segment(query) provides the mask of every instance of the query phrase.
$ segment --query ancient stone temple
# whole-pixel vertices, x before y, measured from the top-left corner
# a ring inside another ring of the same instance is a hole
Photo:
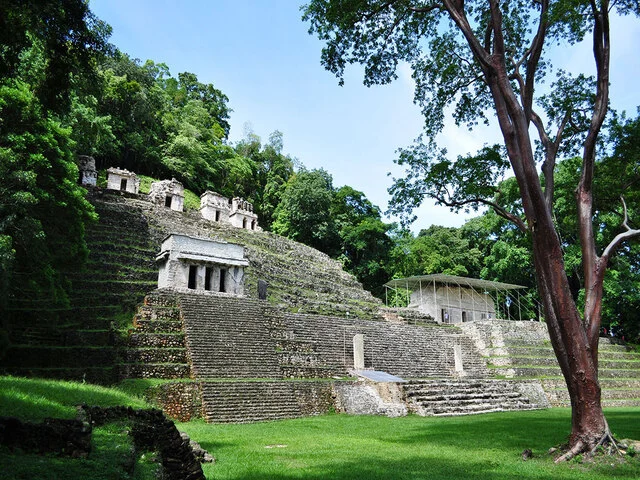
[[[201,195],[201,201],[200,214],[207,220],[224,223],[229,223],[235,227],[250,230],[260,230],[258,223],[258,216],[253,211],[253,205],[239,197],[236,197],[231,200],[215,192],[207,191]]]
[[[251,230],[256,230],[258,227],[258,217],[253,211],[253,206],[250,202],[244,201],[242,198],[236,197],[232,200],[231,212],[229,219],[231,224],[236,227]]]
[[[512,304],[516,305],[520,300],[519,290],[526,288],[522,286],[478,279],[439,274],[433,274],[392,280],[385,285],[388,291],[400,291],[409,297],[409,308],[416,309],[442,323],[458,323],[499,318],[509,318],[509,308]],[[521,309],[511,308],[516,312]]]
[[[173,179],[160,181],[152,183],[149,195],[150,200],[159,205],[161,205],[172,210],[182,212],[184,209],[184,187],[179,181],[174,178]]]
[[[79,179],[79,183],[84,186],[91,186],[95,187],[97,185],[97,181],[98,173],[95,164],[95,160],[93,157],[84,155],[78,155]]]
[[[231,210],[231,203],[228,198],[221,195],[215,192],[207,191],[201,195],[200,212],[203,218],[211,221],[228,223]]]
[[[240,296],[244,295],[244,268],[249,265],[244,255],[244,247],[240,245],[178,234],[171,234],[162,241],[161,251],[155,259],[159,265],[158,288],[232,294]]]
[[[125,169],[121,169],[112,167],[107,170],[107,189],[124,191],[136,194],[139,192],[140,181],[136,174]]]

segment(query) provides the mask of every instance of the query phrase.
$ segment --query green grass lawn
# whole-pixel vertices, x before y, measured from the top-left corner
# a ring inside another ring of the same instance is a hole
[[[491,480],[568,479],[640,479],[640,458],[636,457],[624,463],[614,460],[585,463],[577,461],[555,466],[547,448],[564,442],[569,431],[571,413],[567,408],[539,411],[499,413],[464,417],[428,418],[413,416],[393,419],[370,416],[329,415],[284,421],[241,425],[209,425],[201,421],[178,424],[179,428],[189,434],[216,457],[217,463],[203,466],[208,479],[246,480],[329,479],[487,479]],[[116,422],[94,430],[94,450],[86,460],[21,454],[0,447],[0,479],[59,480],[92,479],[103,480],[130,479],[146,480],[154,478],[156,466],[149,462],[149,453],[137,462],[132,477],[127,471],[126,463],[131,461],[131,440],[127,434],[128,425]],[[75,416],[75,405],[82,403],[93,405],[129,405],[139,408],[149,407],[143,401],[118,389],[110,389],[87,384],[6,377],[0,377],[0,415],[17,416],[26,420],[39,421],[48,416],[71,418]],[[619,408],[606,411],[610,426],[618,438],[640,438],[640,408]],[[520,454],[526,447],[533,450],[534,459],[524,462]]]
[[[205,474],[212,479],[276,479],[489,479],[496,480],[519,479],[640,479],[640,461],[635,458],[623,465],[617,461],[588,464],[576,461],[554,466],[552,457],[546,453],[549,448],[566,440],[570,424],[570,412],[567,408],[541,411],[515,412],[444,418],[425,418],[414,416],[393,419],[369,416],[332,415],[285,421],[243,425],[212,425],[199,422],[180,424],[179,428],[187,432],[217,458],[217,464],[204,466]],[[620,438],[640,438],[640,409],[610,409],[607,414],[611,427]],[[525,462],[520,457],[525,448],[533,449],[534,458]]]

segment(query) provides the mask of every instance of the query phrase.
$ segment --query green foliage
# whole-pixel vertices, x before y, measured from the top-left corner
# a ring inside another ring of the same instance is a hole
[[[462,236],[462,230],[450,227],[432,226],[427,229],[422,229],[416,238],[409,231],[401,231],[396,234],[396,245],[392,254],[392,263],[394,267],[394,277],[399,278],[418,275],[426,275],[439,273],[470,277],[479,277],[481,265],[481,252],[476,248],[471,247],[469,241]]]
[[[93,62],[96,57],[109,51],[107,39],[111,32],[110,27],[95,17],[89,9],[88,3],[82,0],[70,0],[30,2],[26,3],[18,0],[4,0],[0,6],[0,79],[19,78],[29,83],[43,109],[64,112],[69,108],[69,93],[73,86],[72,74],[91,75]]]
[[[0,175],[3,179],[0,189],[0,197],[4,199],[0,206],[0,254],[5,297],[39,295],[46,297],[56,303],[66,303],[65,283],[60,274],[60,270],[76,268],[85,261],[88,253],[84,241],[84,223],[96,219],[92,206],[84,198],[85,190],[77,185],[78,170],[73,159],[69,131],[43,112],[28,84],[18,81],[0,83]]]
[[[274,232],[313,247],[330,255],[336,253],[338,249],[339,238],[335,223],[329,214],[334,193],[331,176],[322,169],[308,171],[303,169],[290,178],[282,195],[282,199],[275,211],[275,220],[272,226]]]
[[[393,247],[392,239],[388,234],[393,225],[384,223],[381,219],[380,209],[369,201],[363,193],[348,186],[344,186],[335,191],[329,214],[336,224],[340,240],[340,254],[338,258],[342,259],[346,269],[357,277],[364,287],[375,295],[380,297],[384,294],[382,286],[390,279],[390,254]]]
[[[184,208],[186,211],[193,210],[191,211],[199,210],[200,206],[200,197],[190,190],[186,189],[184,191]]]

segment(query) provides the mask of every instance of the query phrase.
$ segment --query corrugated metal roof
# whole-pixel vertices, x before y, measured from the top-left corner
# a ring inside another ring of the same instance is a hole
[[[441,274],[433,274],[429,275],[415,276],[399,279],[395,279],[388,282],[383,286],[394,288],[405,288],[418,289],[421,283],[427,283],[434,282],[438,283],[476,288],[492,291],[522,289],[527,288],[525,286],[472,278]]]

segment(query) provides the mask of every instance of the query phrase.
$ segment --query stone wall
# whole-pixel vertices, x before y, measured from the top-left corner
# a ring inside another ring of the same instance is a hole
[[[194,419],[203,418],[202,391],[202,384],[198,382],[170,382],[152,386],[145,391],[145,399],[160,408],[165,414],[171,418],[181,422],[187,422]]]
[[[509,355],[506,349],[510,344],[519,343],[534,345],[544,343],[549,343],[549,337],[546,324],[541,322],[501,320],[492,320],[490,321],[477,321],[460,325],[459,327],[474,340],[476,346],[484,356],[497,355]]]

